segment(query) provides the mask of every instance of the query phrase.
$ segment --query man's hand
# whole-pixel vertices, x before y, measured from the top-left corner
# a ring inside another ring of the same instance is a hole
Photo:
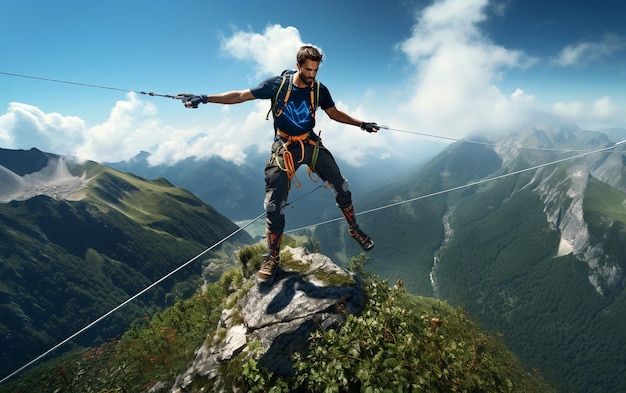
[[[367,131],[368,133],[377,132],[378,132],[379,128],[380,127],[376,124],[378,123],[368,122],[362,122],[360,127],[362,128],[360,129]]]
[[[197,108],[200,103],[207,103],[207,96],[205,95],[198,96],[194,95],[187,95],[186,97],[182,99],[183,102],[186,108]]]

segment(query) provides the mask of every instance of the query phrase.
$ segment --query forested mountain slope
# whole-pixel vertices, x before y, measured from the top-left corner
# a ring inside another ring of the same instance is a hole
[[[626,295],[624,290],[626,265],[626,201],[624,144],[618,144],[626,135],[612,130],[611,135],[563,126],[541,128],[524,128],[474,143],[460,142],[453,144],[424,166],[369,195],[360,210],[375,209],[360,219],[362,227],[376,240],[376,247],[371,253],[371,268],[391,280],[402,278],[412,293],[441,298],[465,307],[487,327],[503,333],[505,341],[529,366],[537,366],[572,391],[591,392],[616,392],[626,390],[626,355],[617,342],[626,342]],[[319,226],[316,231],[323,253],[340,256],[354,252],[353,244],[345,235],[345,227],[330,224],[328,229]],[[344,239],[341,243],[332,242],[332,237]],[[388,204],[394,207],[376,210]]]
[[[150,181],[91,162],[76,164],[64,158],[33,149],[29,151],[0,150],[0,259],[2,266],[0,273],[0,369],[3,376],[53,346],[235,230],[236,225],[187,191],[174,187],[164,179]],[[123,332],[134,319],[148,315],[180,295],[192,293],[199,286],[201,268],[212,255],[208,255],[130,304],[78,339],[79,343],[103,342]],[[239,242],[248,243],[252,240],[243,232],[234,239]],[[194,284],[186,281],[195,275]]]

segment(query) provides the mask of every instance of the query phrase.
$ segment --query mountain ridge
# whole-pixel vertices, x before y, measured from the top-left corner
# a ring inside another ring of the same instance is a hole
[[[0,358],[0,368],[3,374],[31,359],[163,276],[238,228],[234,223],[187,191],[175,187],[164,179],[148,180],[91,162],[82,163],[35,150],[14,152],[0,151],[2,173],[12,176],[0,176],[2,202],[0,206],[0,283],[0,345],[4,350]],[[97,330],[87,332],[69,346],[105,341],[120,334],[133,320],[151,312],[196,289],[203,271],[217,251],[229,253],[230,244],[224,244],[221,249],[208,254],[175,277],[166,280],[136,302],[125,307],[124,311],[113,316]],[[231,239],[231,243],[248,244],[253,240],[243,231]],[[35,156],[42,160],[30,167],[20,161],[30,161]],[[16,180],[13,188],[4,187],[7,178]],[[17,173],[7,168],[19,168]]]
[[[249,220],[262,212],[265,187],[263,168],[269,157],[267,153],[260,153],[256,147],[251,147],[245,150],[246,159],[243,164],[238,165],[218,157],[202,158],[193,157],[171,164],[151,164],[150,160],[151,154],[144,151],[125,161],[104,164],[118,170],[133,173],[146,178],[164,177],[177,186],[187,189],[234,221]],[[429,148],[419,147],[420,156],[404,157],[399,156],[383,157],[365,157],[359,167],[337,160],[343,175],[348,179],[356,204],[368,192],[381,184],[387,183],[390,178],[389,167],[401,172],[420,162],[425,162],[436,154],[443,147],[435,143],[428,143]],[[324,219],[334,218],[338,213],[332,193],[313,192],[321,186],[321,182],[307,181],[302,181],[302,188],[293,188],[290,193],[291,202],[307,195],[306,205],[298,204],[290,205],[286,229],[303,227]]]
[[[626,263],[623,245],[626,241],[623,217],[626,195],[622,188],[624,153],[619,145],[613,150],[569,160],[545,167],[540,165],[613,146],[620,141],[603,134],[568,126],[539,129],[525,127],[513,133],[490,137],[484,147],[476,149],[474,160],[462,159],[461,141],[444,150],[438,157],[389,188],[376,191],[365,207],[369,208],[429,194],[437,195],[384,213],[374,213],[361,219],[361,224],[377,242],[377,249],[371,252],[374,270],[390,280],[402,278],[413,293],[428,296],[435,295],[464,307],[487,327],[503,333],[507,344],[531,367],[536,366],[552,375],[568,389],[590,392],[622,391],[626,386],[626,379],[613,376],[623,374],[626,358],[610,344],[626,338],[614,328],[601,338],[595,332],[606,331],[606,324],[624,329],[626,322],[622,316],[625,293],[623,273]],[[438,192],[489,178],[499,179],[443,194]],[[595,374],[580,371],[592,359],[594,368],[604,370]],[[394,244],[393,253],[385,251],[384,261],[381,251],[385,243]],[[536,166],[536,170],[505,177],[500,176]],[[465,166],[454,172],[450,163],[458,161]],[[338,253],[343,251],[323,249],[326,242],[321,240],[322,251]],[[498,155],[501,165],[494,159],[490,149]],[[394,228],[390,228],[385,222],[394,222]]]
[[[623,246],[626,242],[624,175],[624,152],[619,149],[539,168],[544,164],[608,147],[622,140],[625,130],[612,130],[610,134],[582,130],[574,126],[524,127],[506,134],[472,138],[472,144],[461,141],[449,146],[432,160],[360,198],[359,211],[374,210],[359,218],[360,224],[376,241],[377,247],[369,253],[371,269],[393,282],[400,278],[412,293],[423,296],[434,296],[464,308],[489,330],[502,332],[504,342],[516,353],[528,368],[537,367],[558,381],[565,391],[616,392],[626,389],[626,358],[615,342],[626,342],[626,294],[622,272],[626,266],[626,257]],[[341,264],[360,251],[348,237],[343,223],[317,226],[314,230],[315,242],[323,253]],[[141,217],[137,202],[125,197],[127,190],[118,186],[119,195],[100,194],[101,201],[125,201],[119,208],[132,217]],[[535,167],[536,169],[482,183],[486,179]],[[376,208],[410,199],[416,200],[382,210]],[[460,187],[451,193],[440,191]]]

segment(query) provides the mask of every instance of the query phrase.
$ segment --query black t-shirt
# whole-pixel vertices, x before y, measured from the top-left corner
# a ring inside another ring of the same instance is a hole
[[[301,135],[312,130],[315,125],[315,119],[311,110],[311,97],[310,88],[298,88],[294,84],[286,106],[282,108],[282,113],[279,117],[274,117],[275,127],[289,135]],[[274,99],[283,79],[283,76],[275,76],[267,79],[251,90],[254,97],[261,99]],[[323,109],[327,109],[336,106],[326,86],[320,83],[319,90],[318,106]],[[283,87],[283,92],[287,92],[290,75],[288,75]],[[313,95],[317,96],[316,91]]]

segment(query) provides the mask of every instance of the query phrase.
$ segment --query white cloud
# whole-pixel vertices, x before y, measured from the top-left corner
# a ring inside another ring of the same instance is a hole
[[[385,138],[385,131],[380,131],[376,134],[369,134],[357,127],[347,125],[335,122],[326,116],[318,116],[316,118],[316,129],[321,131],[321,136],[324,146],[330,150],[334,156],[346,162],[350,165],[356,167],[362,166],[365,162],[373,157],[378,158],[383,158],[396,150],[393,146],[389,144],[389,138]],[[365,118],[368,116],[362,107],[350,108],[342,102],[338,101],[336,105],[338,109],[346,112],[358,118]]]
[[[45,113],[37,107],[21,103],[11,103],[6,113],[0,116],[0,142],[3,147],[14,149],[28,149],[35,147],[43,151],[59,154],[74,156],[81,160],[109,161],[108,162],[124,160],[130,158],[143,150],[148,150],[163,140],[166,135],[174,133],[171,127],[161,126],[156,116],[156,109],[151,103],[138,99],[135,93],[127,93],[127,100],[118,101],[112,110],[107,121],[102,124],[89,128],[82,119],[72,116],[65,116],[58,113]]]
[[[84,141],[81,145],[76,147],[73,153],[77,158],[111,162],[124,160],[130,158],[143,150],[148,150],[152,146],[160,142],[168,134],[173,132],[171,128],[162,126],[158,121],[156,109],[152,103],[139,99],[136,94],[131,92],[126,95],[127,100],[117,101],[108,118],[103,124],[87,129],[84,133]]]
[[[178,131],[167,135],[158,145],[150,158],[150,164],[155,165],[164,163],[171,164],[192,157],[200,159],[216,156],[240,165],[245,161],[246,155],[243,149],[255,145],[262,146],[265,151],[269,151],[273,136],[271,121],[265,121],[265,115],[268,109],[267,102],[257,100],[251,112],[249,105],[245,104],[241,107],[225,106],[221,107],[221,119],[216,119],[210,128],[202,130],[197,129]],[[243,122],[234,119],[245,119]]]
[[[591,112],[593,116],[599,119],[608,120],[619,114],[619,110],[617,106],[613,103],[610,97],[606,96],[593,102]]]
[[[565,118],[573,120],[582,118],[586,111],[585,104],[579,101],[574,101],[570,102],[556,102],[553,106],[553,112]]]
[[[534,96],[529,94],[528,94],[521,89],[516,89],[516,90],[512,95],[511,93],[511,98],[514,102],[519,103],[523,105],[528,105],[532,106],[535,104],[536,100]]]
[[[237,32],[230,37],[223,40],[222,45],[222,51],[227,55],[243,61],[247,61],[252,62],[258,77],[265,75],[276,73],[276,70],[291,69],[295,68],[296,60],[296,53],[299,47],[303,45],[299,32],[296,28],[291,26],[285,27],[278,25],[271,25],[266,28],[262,34],[242,31]]]
[[[556,117],[590,129],[599,129],[624,123],[619,118],[619,108],[608,96],[590,103],[580,101],[558,102],[543,111],[536,97],[519,88],[507,97],[498,87],[506,72],[513,69],[527,69],[539,61],[518,50],[513,50],[496,44],[484,34],[481,25],[487,18],[488,0],[438,0],[418,14],[410,37],[398,45],[414,68],[414,77],[407,81],[407,100],[400,107],[399,118],[414,128],[443,136],[462,137],[473,131],[502,129],[519,123],[538,122]],[[606,57],[625,49],[626,40],[614,35],[606,35],[600,42],[583,42],[565,48],[554,62],[561,65],[569,65]]]
[[[487,17],[486,10],[489,0],[440,0],[422,11],[418,16],[410,38],[402,42],[399,46],[416,70],[415,77],[406,84],[411,87],[407,93],[410,97],[401,108],[401,117],[430,132],[450,136],[461,137],[475,130],[498,128],[516,120],[517,115],[511,102],[515,97],[508,97],[501,92],[496,85],[505,70],[511,68],[523,68],[531,66],[536,60],[517,50],[511,50],[495,44],[481,32],[480,25]]]
[[[614,104],[610,97],[605,96],[594,101],[590,104],[581,101],[561,102],[555,103],[552,108],[553,112],[562,118],[567,120],[584,128],[596,130],[613,127],[620,122],[620,118],[621,112],[618,106]]]
[[[610,34],[606,34],[601,40],[596,42],[590,41],[582,41],[578,43],[566,46],[552,62],[557,65],[562,66],[568,66],[588,63],[600,59],[608,57],[617,52],[623,51],[626,46],[626,42],[622,37]]]
[[[68,154],[72,152],[74,148],[82,143],[86,127],[84,121],[78,117],[62,115],[58,113],[45,113],[37,107],[21,103],[11,102],[6,113],[0,116],[0,143],[4,147],[14,149],[28,149],[35,147],[43,151],[54,153]]]

